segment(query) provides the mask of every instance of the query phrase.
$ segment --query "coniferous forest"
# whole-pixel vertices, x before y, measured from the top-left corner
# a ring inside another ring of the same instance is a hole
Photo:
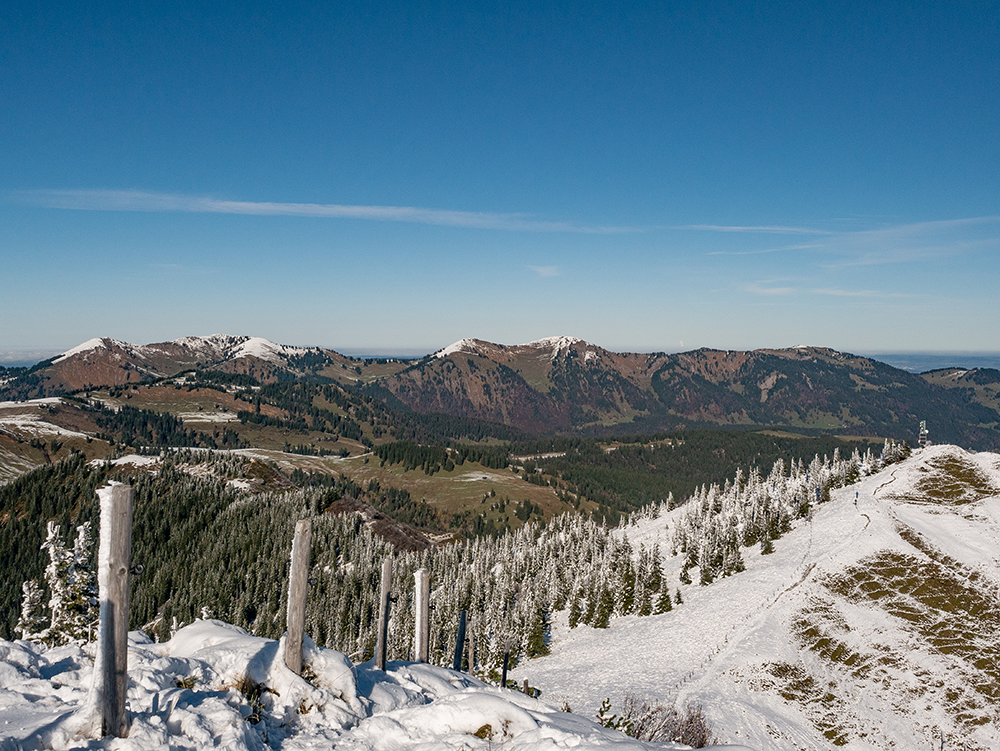
[[[205,452],[165,452],[157,473],[125,475],[107,463],[86,464],[78,455],[0,487],[0,555],[7,563],[1,583],[3,638],[11,638],[19,615],[23,581],[44,579],[46,519],[56,521],[70,546],[76,529],[88,521],[96,528],[96,489],[113,476],[134,486],[133,561],[144,569],[133,581],[132,625],[164,639],[179,625],[201,617],[217,617],[263,636],[277,637],[284,631],[290,546],[296,520],[313,519],[311,586],[307,603],[306,630],[318,644],[335,647],[357,660],[368,659],[374,651],[380,571],[385,557],[394,558],[392,618],[388,646],[391,660],[410,657],[413,629],[411,600],[416,569],[431,571],[431,661],[449,664],[460,610],[468,612],[481,672],[497,668],[508,650],[515,660],[546,653],[548,628],[556,611],[567,610],[570,625],[605,627],[617,615],[659,613],[678,606],[677,587],[693,579],[702,586],[742,570],[742,550],[758,544],[765,553],[813,504],[825,502],[831,487],[844,485],[905,456],[906,446],[887,441],[880,455],[870,452],[777,461],[766,475],[754,467],[725,481],[698,487],[671,528],[670,550],[630,545],[627,525],[615,528],[592,516],[563,514],[545,523],[529,521],[515,531],[411,551],[399,550],[372,531],[364,513],[329,513],[337,502],[351,497],[373,508],[403,505],[397,491],[372,485],[364,488],[344,478],[279,492],[250,493],[228,483],[249,474],[248,459]],[[670,505],[664,500],[646,506],[632,517],[661,518]],[[664,574],[666,560],[680,556],[680,579]]]

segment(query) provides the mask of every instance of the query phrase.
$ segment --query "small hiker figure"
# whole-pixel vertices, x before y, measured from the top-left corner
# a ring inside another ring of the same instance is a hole
[[[856,490],[856,495],[854,503],[854,504],[857,508],[858,502],[859,492],[857,491]]]

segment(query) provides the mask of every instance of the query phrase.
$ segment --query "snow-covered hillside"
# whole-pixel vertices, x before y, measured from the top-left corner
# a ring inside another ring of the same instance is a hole
[[[339,651],[308,648],[309,683],[289,674],[279,662],[279,642],[251,636],[217,621],[198,621],[159,646],[137,635],[130,653],[132,734],[127,741],[102,741],[91,748],[262,748],[263,739],[278,748],[422,749],[562,748],[642,745],[589,722],[605,697],[617,712],[625,694],[673,705],[700,704],[718,740],[757,749],[910,749],[937,748],[1000,749],[1000,456],[936,445],[838,490],[774,541],[774,552],[764,556],[756,547],[742,549],[743,569],[703,586],[679,583],[683,556],[666,557],[664,573],[684,603],[659,615],[613,617],[609,628],[569,627],[566,610],[556,614],[549,656],[523,661],[510,675],[542,690],[542,702],[445,669],[397,662],[384,674],[367,663],[353,666]],[[47,650],[22,642],[0,642],[0,748],[67,748],[85,717],[92,658],[75,646]],[[637,551],[658,545],[667,555],[698,505],[745,518],[755,508],[748,490],[735,508],[715,494],[619,530]],[[780,473],[753,479],[743,489],[782,483]],[[576,714],[556,711],[566,701]]]
[[[221,748],[240,750],[348,749],[355,751],[514,749],[554,751],[558,749],[583,748],[645,751],[656,748],[688,748],[677,744],[645,744],[521,693],[488,686],[466,674],[424,664],[391,662],[384,673],[368,663],[354,665],[340,652],[318,648],[307,640],[304,652],[307,680],[289,671],[282,662],[283,642],[259,638],[219,621],[205,620],[181,629],[169,642],[155,645],[138,632],[130,638],[128,705],[132,724],[127,739],[106,738],[96,743],[76,736],[93,718],[87,692],[92,680],[92,658],[77,646],[45,650],[25,642],[0,643],[0,749],[105,748],[120,751]]]
[[[550,701],[566,700],[583,714],[593,714],[604,697],[620,703],[623,692],[701,703],[713,727],[723,739],[761,749],[814,749],[840,745],[854,749],[912,749],[937,747],[943,734],[947,748],[1000,749],[1000,455],[971,453],[946,445],[916,451],[909,459],[839,491],[776,543],[774,554],[744,551],[746,571],[705,586],[681,586],[684,606],[660,615],[613,619],[610,629],[568,628],[564,612],[556,621],[551,655],[522,663],[512,675],[539,687]],[[671,549],[669,529],[686,512],[683,508],[623,530],[632,543]],[[677,582],[682,556],[668,560],[665,574]]]

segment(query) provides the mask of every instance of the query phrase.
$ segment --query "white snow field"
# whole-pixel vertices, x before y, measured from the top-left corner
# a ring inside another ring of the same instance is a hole
[[[515,691],[488,686],[467,674],[425,664],[390,662],[385,673],[366,663],[355,665],[340,652],[317,648],[307,637],[304,651],[307,680],[285,668],[282,658],[284,643],[249,635],[243,630],[216,620],[200,620],[178,631],[170,641],[155,645],[139,632],[130,634],[128,704],[131,722],[127,739],[87,740],[77,735],[92,722],[94,709],[87,695],[93,679],[92,657],[78,647],[41,648],[23,641],[0,643],[0,749],[104,748],[119,751],[147,751],[154,749],[332,749],[355,751],[518,749],[553,751],[560,749],[614,749],[618,751],[646,751],[653,748],[689,748],[679,744],[645,744]]]
[[[619,707],[623,691],[644,697],[700,703],[718,737],[760,749],[939,749],[943,736],[946,748],[1000,750],[1000,454],[966,452],[953,446],[932,446],[851,486],[833,491],[831,500],[777,541],[772,555],[744,548],[746,571],[705,586],[681,586],[684,604],[663,615],[616,618],[608,629],[568,628],[565,611],[555,621],[551,655],[521,663],[511,676],[539,687],[550,702],[567,701],[574,710],[591,717],[605,696]],[[669,527],[684,511],[683,507],[623,530],[635,548],[657,542],[670,555]],[[664,574],[677,583],[680,557],[667,558]]]

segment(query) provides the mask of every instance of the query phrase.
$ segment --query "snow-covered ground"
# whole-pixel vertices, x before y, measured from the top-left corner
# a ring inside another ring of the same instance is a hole
[[[776,543],[773,555],[744,549],[746,571],[708,586],[680,586],[684,604],[658,616],[615,618],[609,629],[569,628],[563,612],[553,627],[552,655],[524,662],[511,675],[539,687],[549,701],[567,701],[575,710],[591,717],[605,696],[617,705],[626,691],[645,697],[700,703],[720,737],[761,749],[812,749],[829,747],[835,739],[851,749],[925,748],[942,734],[959,748],[1000,749],[1000,719],[996,700],[996,660],[1000,653],[1000,636],[984,615],[982,632],[965,634],[976,654],[962,656],[962,643],[942,644],[938,638],[941,622],[961,621],[970,576],[993,618],[1000,610],[1000,455],[968,453],[947,445],[916,451],[909,460],[840,490]],[[859,567],[880,566],[887,560],[897,567],[898,592],[890,580],[875,578],[860,587],[885,587],[887,599],[842,596],[830,582]],[[942,588],[955,600],[932,611],[907,582],[909,560],[942,577]],[[952,487],[954,497],[976,498],[959,506],[934,496],[935,479],[954,466],[979,468],[978,491]],[[634,547],[656,543],[669,553],[668,526],[684,509],[624,529]],[[679,557],[668,559],[664,574],[678,583]],[[909,619],[899,616],[899,608],[911,608]],[[992,660],[992,672],[978,669]]]
[[[192,749],[205,747],[376,750],[651,748],[590,721],[605,696],[616,711],[625,692],[655,701],[700,703],[719,741],[758,749],[926,749],[943,747],[975,750],[1000,749],[1000,456],[936,445],[842,490],[775,542],[772,555],[744,548],[745,571],[706,586],[679,585],[684,602],[662,615],[616,618],[608,629],[569,628],[564,612],[555,617],[551,655],[523,662],[510,675],[542,690],[542,700],[483,684],[475,678],[442,668],[398,662],[383,672],[307,642],[308,681],[289,673],[280,659],[282,643],[252,636],[217,621],[197,621],[160,645],[134,633],[129,657],[131,732],[126,740],[86,741],[75,736],[88,718],[93,655],[74,646],[47,650],[22,642],[0,642],[0,748]],[[658,542],[666,554],[682,508],[624,529],[635,549]],[[667,558],[664,574],[677,583],[680,558]],[[256,707],[247,694],[254,685],[266,686]],[[574,714],[557,710],[566,701]]]
[[[0,749],[83,748],[135,751],[219,748],[234,749],[341,749],[352,751],[426,751],[514,749],[554,751],[561,749],[614,749],[618,751],[645,751],[655,748],[688,748],[677,744],[645,744],[518,692],[489,686],[466,674],[423,664],[390,662],[385,673],[369,663],[354,665],[340,652],[318,648],[307,640],[304,650],[305,679],[292,673],[282,662],[284,643],[256,637],[219,621],[204,620],[181,629],[170,641],[156,645],[137,632],[130,635],[128,707],[131,727],[127,738],[90,741],[77,735],[94,720],[89,691],[93,676],[92,658],[84,648],[64,647],[48,650],[23,642],[0,642]]]

